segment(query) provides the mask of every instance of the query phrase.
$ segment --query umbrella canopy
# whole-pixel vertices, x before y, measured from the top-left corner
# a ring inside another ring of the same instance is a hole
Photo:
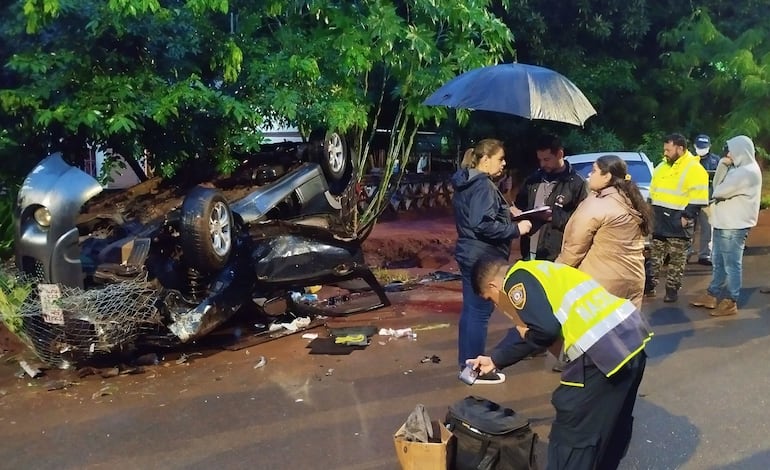
[[[595,115],[596,111],[586,97],[570,80],[553,70],[537,66],[517,63],[488,66],[471,70],[456,77],[434,92],[423,104],[431,106],[446,106],[454,108],[493,111],[516,115],[526,118],[563,122],[581,126],[590,116]]]

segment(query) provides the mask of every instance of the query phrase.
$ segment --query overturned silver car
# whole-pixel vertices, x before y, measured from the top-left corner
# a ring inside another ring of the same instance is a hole
[[[95,354],[109,352],[145,341],[170,345],[194,341],[215,329],[247,304],[271,313],[293,308],[292,293],[314,285],[329,285],[360,278],[376,295],[373,302],[347,314],[389,305],[387,296],[365,262],[359,235],[351,227],[344,194],[331,194],[325,167],[318,162],[304,162],[234,201],[228,201],[221,191],[212,187],[197,186],[186,192],[181,203],[163,216],[147,222],[125,217],[116,210],[105,213],[82,213],[83,205],[103,190],[95,179],[65,162],[58,153],[45,158],[26,178],[19,193],[16,215],[15,263],[22,276],[33,282],[33,293],[22,308],[21,331],[36,353],[47,363],[65,368]],[[339,175],[340,154],[331,155]]]

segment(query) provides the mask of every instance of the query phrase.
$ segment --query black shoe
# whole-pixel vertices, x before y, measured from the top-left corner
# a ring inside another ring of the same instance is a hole
[[[651,289],[646,289],[644,292],[644,296],[647,297],[656,297],[656,289],[654,288],[649,288]]]
[[[698,264],[706,266],[712,266],[712,262],[710,259],[706,258],[701,258],[698,260]]]
[[[668,303],[672,303],[677,301],[678,299],[678,290],[676,289],[670,288],[666,288],[666,294],[664,298],[664,302]]]

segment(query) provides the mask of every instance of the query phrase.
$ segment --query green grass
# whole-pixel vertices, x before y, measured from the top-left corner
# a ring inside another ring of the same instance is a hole
[[[760,208],[763,209],[770,208],[770,168],[770,164],[765,160],[765,168],[762,173],[762,188],[761,195]]]

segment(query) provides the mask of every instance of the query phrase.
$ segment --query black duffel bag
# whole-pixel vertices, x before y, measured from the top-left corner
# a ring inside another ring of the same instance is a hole
[[[456,438],[455,470],[534,470],[538,468],[535,452],[538,435],[531,430],[529,420],[516,414],[513,410],[503,407],[485,398],[469,396],[450,406],[446,419],[446,425]]]

